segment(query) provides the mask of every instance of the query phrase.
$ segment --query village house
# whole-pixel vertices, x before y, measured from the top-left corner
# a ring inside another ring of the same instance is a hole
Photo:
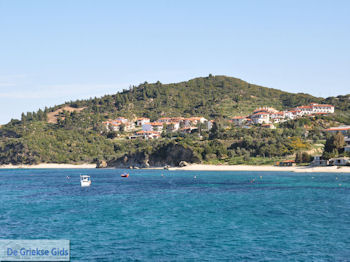
[[[270,114],[265,112],[261,112],[254,114],[249,117],[252,119],[252,120],[254,124],[266,124],[270,123]]]
[[[300,106],[296,108],[296,110],[300,110],[302,113],[302,115],[308,115],[320,113],[334,113],[334,106],[332,105],[323,104],[311,103],[310,105],[304,106]]]
[[[185,118],[181,117],[172,117],[171,120],[171,122],[180,122],[178,123],[184,122]]]
[[[310,115],[314,112],[313,111],[311,106],[300,106],[295,109],[296,110],[297,110],[301,112],[301,115]]]
[[[329,160],[329,164],[331,165],[340,166],[350,165],[350,158],[348,157],[340,157],[338,158],[333,158]]]
[[[279,166],[294,166],[296,165],[295,160],[282,160],[284,161],[277,162],[276,165]]]
[[[243,116],[237,116],[232,118],[232,123],[237,126],[242,126],[247,120],[247,118]]]
[[[283,121],[285,118],[285,112],[281,111],[282,112],[275,112],[270,114],[270,118],[272,122],[273,121],[275,123],[283,122]]]
[[[311,103],[312,111],[314,113],[334,113],[334,108],[336,108],[332,105],[323,104]]]
[[[314,158],[312,162],[309,164],[312,166],[327,166],[329,164],[328,160],[322,159],[322,157],[320,156],[314,156]]]
[[[158,139],[160,136],[160,132],[154,131],[145,131],[141,130],[143,131],[139,131],[135,133],[135,136],[129,138],[132,138],[130,139],[137,137],[137,138],[150,139]]]
[[[132,121],[128,121],[128,119],[122,117],[118,117],[117,119],[103,122],[103,123],[105,127],[108,131],[116,131],[114,132],[122,131],[129,132],[134,130],[135,128],[135,123]]]
[[[163,123],[156,122],[152,122],[150,123],[146,123],[142,125],[142,130],[145,131],[156,131],[161,132],[163,129]]]
[[[108,131],[116,131],[114,132],[120,131],[120,127],[121,123],[120,121],[107,121],[103,122],[103,123],[105,127]]]
[[[204,123],[208,120],[203,117],[192,117],[190,118],[185,118],[184,121],[185,126],[195,126],[199,123]]]
[[[188,127],[181,128],[180,131],[182,133],[188,133],[189,134],[193,132],[193,130],[197,130],[198,128],[197,127],[187,126]]]
[[[350,137],[349,136],[345,136],[347,137],[344,137],[345,144],[344,148],[344,152],[350,152]]]
[[[122,131],[128,132],[133,131],[135,128],[135,123],[133,122],[128,121],[121,124],[121,128],[122,127],[125,129]]]
[[[136,124],[137,126],[141,126],[146,123],[149,123],[150,121],[150,119],[148,118],[137,118],[136,120]]]
[[[175,132],[179,130],[180,126],[180,122],[171,122],[167,123],[166,131],[169,132]]]
[[[160,118],[156,121],[158,122],[163,123],[170,123],[172,121],[171,118],[167,117],[162,117],[164,118]]]
[[[332,127],[324,130],[325,132],[332,133],[337,133],[339,132],[343,134],[343,135],[350,134],[350,126],[340,126],[338,127]]]
[[[285,114],[285,118],[288,119],[292,120],[303,116],[304,113],[300,110],[289,110],[291,111],[286,111]]]

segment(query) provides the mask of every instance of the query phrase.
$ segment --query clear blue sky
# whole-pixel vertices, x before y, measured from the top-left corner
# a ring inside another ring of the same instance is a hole
[[[252,83],[293,92],[305,92],[322,97],[350,93],[350,1],[323,0],[289,0],[193,1],[111,1],[65,0],[37,1],[0,0],[0,124],[6,123],[12,118],[19,118],[21,113],[79,98],[87,98],[116,92],[131,85],[146,81],[167,83],[182,81],[211,73],[237,77]]]

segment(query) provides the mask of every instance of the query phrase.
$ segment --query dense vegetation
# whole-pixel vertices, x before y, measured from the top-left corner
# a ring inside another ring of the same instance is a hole
[[[192,150],[198,159],[205,162],[248,163],[267,163],[279,158],[291,156],[298,151],[309,151],[313,143],[324,142],[326,138],[321,130],[332,125],[350,124],[350,95],[324,99],[305,94],[294,94],[251,84],[236,78],[209,75],[209,76],[175,84],[147,83],[132,87],[119,93],[92,99],[73,101],[57,106],[23,114],[20,120],[14,120],[0,128],[0,164],[30,164],[44,162],[69,163],[95,162],[102,159],[109,161],[139,152],[154,156],[159,148],[175,143]],[[217,121],[210,133],[205,131],[189,135],[171,134],[156,141],[128,140],[119,138],[104,129],[102,124],[105,120],[119,116],[130,118],[139,117],[148,117],[154,120],[163,116],[182,116],[186,117],[199,115]],[[336,114],[308,119],[301,119],[284,123],[277,130],[270,130],[259,127],[248,129],[240,129],[232,126],[226,121],[231,117],[237,115],[246,115],[259,106],[271,106],[281,110],[311,102],[328,103],[336,105]],[[70,112],[62,110],[58,114],[56,122],[48,122],[48,114],[64,107],[76,108],[81,110]]]

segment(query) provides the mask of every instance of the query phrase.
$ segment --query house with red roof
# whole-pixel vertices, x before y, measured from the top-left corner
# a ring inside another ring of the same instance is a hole
[[[260,113],[256,113],[250,116],[250,117],[252,120],[254,124],[266,124],[270,123],[270,113],[264,112],[258,112]]]
[[[242,126],[247,120],[248,119],[244,116],[236,116],[231,119],[231,120],[234,125],[238,126]]]
[[[180,122],[170,122],[166,123],[167,127],[166,128],[167,132],[175,132],[179,130],[180,126]]]
[[[332,133],[337,133],[339,132],[343,134],[343,135],[350,134],[350,126],[341,126],[337,127],[333,127],[326,129],[324,129],[325,132]]]
[[[324,104],[311,103],[310,105],[304,106],[300,106],[295,109],[301,111],[303,115],[308,115],[320,113],[334,113],[334,108],[336,108],[332,105]]]
[[[136,137],[146,139],[158,139],[160,136],[160,132],[154,131],[142,131],[144,130],[136,132],[134,137]]]
[[[163,129],[163,125],[165,124],[158,122],[148,122],[150,123],[146,123],[142,125],[142,130],[145,131],[156,131],[161,132]]]
[[[191,117],[189,118],[185,118],[184,121],[185,126],[195,126],[199,123],[204,123],[208,120],[203,117]]]

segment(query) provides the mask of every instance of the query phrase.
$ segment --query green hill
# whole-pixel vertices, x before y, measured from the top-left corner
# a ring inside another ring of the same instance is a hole
[[[248,114],[257,107],[264,105],[276,107],[278,110],[312,102],[321,102],[322,98],[317,98],[307,94],[295,94],[284,92],[280,90],[268,88],[248,83],[242,80],[235,78],[223,76],[210,76],[206,77],[197,78],[184,82],[169,84],[162,84],[159,82],[151,84],[145,82],[138,86],[114,95],[110,95],[95,99],[78,101],[66,104],[76,107],[87,107],[87,111],[95,113],[101,113],[128,116],[130,117],[134,115],[148,117],[155,119],[162,115],[167,116],[185,116],[202,115],[208,118],[224,117],[228,117],[240,114]]]
[[[271,106],[277,109],[284,109],[313,102],[335,104],[337,113],[324,119],[328,121],[350,124],[349,117],[350,108],[349,95],[324,99],[301,93],[295,94],[251,84],[236,78],[221,76],[210,76],[197,78],[184,82],[170,84],[152,83],[144,83],[115,94],[87,100],[70,101],[64,104],[38,111],[22,114],[21,120],[14,120],[0,128],[0,164],[27,164],[43,162],[70,163],[93,162],[99,159],[112,160],[127,154],[132,154],[138,151],[151,152],[153,148],[161,147],[160,143],[166,144],[173,143],[181,144],[185,147],[190,147],[198,154],[197,159],[204,160],[207,154],[201,149],[210,144],[210,147],[222,148],[216,144],[212,146],[210,138],[199,141],[195,136],[189,137],[179,137],[175,139],[164,138],[157,141],[134,141],[118,139],[110,139],[104,130],[102,124],[105,120],[119,116],[130,118],[139,117],[148,117],[154,120],[163,116],[203,116],[209,119],[215,119],[221,122],[235,115],[246,115],[256,108],[263,106]],[[240,138],[227,134],[218,138],[222,144],[223,152],[208,152],[224,159],[229,152],[231,143]],[[283,139],[288,136],[287,132],[274,134],[269,131],[261,136],[279,136]],[[262,153],[256,148],[250,152],[242,152],[250,156],[258,156]],[[293,152],[288,149],[284,149],[284,154]],[[284,148],[288,148],[287,144],[281,140]],[[274,152],[271,156],[278,155]]]

